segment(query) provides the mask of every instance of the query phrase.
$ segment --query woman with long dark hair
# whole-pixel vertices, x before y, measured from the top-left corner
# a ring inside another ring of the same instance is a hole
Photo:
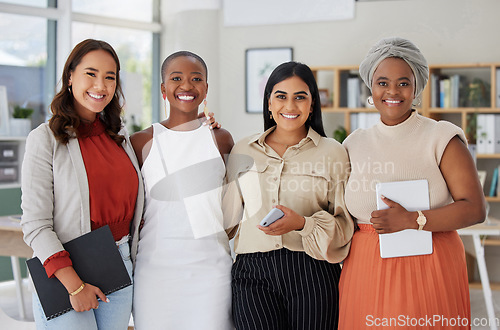
[[[336,329],[338,320],[338,283],[341,269],[339,263],[347,254],[354,229],[354,225],[344,205],[344,185],[348,175],[348,159],[345,149],[336,141],[325,136],[322,124],[319,94],[314,76],[308,66],[294,61],[280,64],[273,72],[266,83],[263,107],[265,132],[245,138],[234,146],[228,161],[227,176],[230,182],[224,198],[225,217],[228,222],[241,219],[235,242],[236,260],[232,268],[233,316],[237,329]],[[284,216],[267,227],[258,224],[274,207],[282,211]]]

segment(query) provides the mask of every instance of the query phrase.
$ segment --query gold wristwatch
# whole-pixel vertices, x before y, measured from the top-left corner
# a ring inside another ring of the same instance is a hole
[[[418,212],[418,216],[416,220],[417,224],[419,225],[418,230],[422,230],[425,225],[427,221],[427,219],[424,214],[420,211],[416,211]]]

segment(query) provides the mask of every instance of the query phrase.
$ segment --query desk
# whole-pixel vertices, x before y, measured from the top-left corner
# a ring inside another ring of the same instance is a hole
[[[19,221],[13,219],[9,216],[0,216],[0,255],[5,256],[10,256],[12,269],[16,286],[16,291],[20,318],[25,320],[26,316],[22,290],[22,281],[20,268],[19,257],[29,258],[34,254],[31,248],[24,243],[21,227]]]
[[[459,235],[471,235],[473,240],[474,247],[476,254],[476,258],[478,265],[483,292],[487,310],[488,317],[490,321],[490,329],[494,330],[498,330],[496,323],[491,290],[488,274],[485,261],[484,251],[484,247],[481,243],[480,235],[493,235],[500,236],[500,221],[498,220],[489,218],[489,220],[483,223],[468,227],[458,230]]]

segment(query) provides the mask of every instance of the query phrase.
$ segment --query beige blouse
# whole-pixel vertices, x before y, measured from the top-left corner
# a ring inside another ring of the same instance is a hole
[[[354,229],[354,224],[345,206],[344,199],[344,190],[349,168],[347,153],[340,143],[330,138],[324,138],[312,129],[308,130],[308,135],[296,145],[289,147],[281,157],[265,143],[265,137],[274,130],[274,127],[263,133],[245,138],[234,146],[227,163],[227,176],[228,182],[223,201],[224,219],[228,227],[239,224],[239,230],[235,239],[235,250],[237,254],[269,251],[284,248],[294,251],[304,251],[313,258],[333,262],[341,262],[347,255]],[[281,236],[268,236],[256,227],[274,205],[283,205],[305,217],[305,227],[299,231],[293,231]]]
[[[439,167],[441,159],[448,144],[453,137],[457,136],[466,144],[466,139],[462,129],[449,122],[435,120],[419,115],[415,110],[408,119],[398,125],[390,126],[385,125],[381,121],[371,128],[357,130],[348,136],[344,143],[349,155],[351,163],[351,172],[345,195],[346,204],[352,216],[361,224],[370,224],[371,212],[376,210],[376,198],[375,185],[380,182],[387,182],[426,179],[429,185],[430,209],[438,208],[452,202],[452,198]]]

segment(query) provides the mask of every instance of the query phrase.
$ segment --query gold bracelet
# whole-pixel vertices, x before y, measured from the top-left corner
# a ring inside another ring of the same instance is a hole
[[[74,296],[83,290],[85,286],[85,282],[82,282],[81,286],[77,289],[74,291],[68,294],[71,296]]]

